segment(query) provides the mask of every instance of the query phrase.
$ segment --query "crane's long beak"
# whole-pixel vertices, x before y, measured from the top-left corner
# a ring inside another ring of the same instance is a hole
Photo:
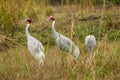
[[[20,24],[24,24],[26,21],[26,19],[22,19],[24,20],[20,20]]]
[[[25,22],[27,19],[22,20]]]
[[[24,23],[26,20],[27,19],[24,19],[20,21],[22,22],[20,23]]]
[[[50,17],[45,20],[47,21],[51,20],[50,19]]]

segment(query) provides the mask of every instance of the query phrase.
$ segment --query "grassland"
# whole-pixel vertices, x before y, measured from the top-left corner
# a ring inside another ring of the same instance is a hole
[[[0,7],[0,80],[119,80],[120,78],[120,27],[119,29],[120,23],[120,6],[109,3],[98,5],[93,5],[93,4],[92,0],[89,0],[92,2],[90,3],[85,2],[81,5],[82,4],[69,5],[71,4],[63,5],[59,5],[53,6],[49,5],[46,1],[42,0],[40,2],[37,0],[20,0],[22,1],[17,0],[7,1],[1,0]],[[56,23],[55,26],[57,31],[63,34],[72,39],[73,42],[79,47],[80,51],[80,55],[76,63],[71,63],[69,57],[70,59],[69,54],[63,58],[62,53],[56,45],[54,39],[52,38],[51,31],[51,22],[45,20],[51,15],[54,15],[56,19]],[[33,18],[32,19],[33,23],[31,25],[30,29],[30,34],[38,39],[44,44],[45,48],[45,56],[46,54],[45,64],[43,68],[39,68],[38,63],[29,53],[27,48],[27,44],[25,33],[25,28],[26,24],[22,21],[27,17]],[[84,44],[84,37],[90,34],[92,34],[96,36],[97,41],[97,45],[94,51],[94,58],[90,63],[89,59],[89,55],[87,50]]]

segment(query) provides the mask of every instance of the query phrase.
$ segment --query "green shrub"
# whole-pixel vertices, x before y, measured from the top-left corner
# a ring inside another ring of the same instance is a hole
[[[117,4],[120,4],[120,0],[115,0],[116,5]]]
[[[46,8],[45,12],[46,16],[49,16],[53,14],[53,11],[51,7],[50,6]]]

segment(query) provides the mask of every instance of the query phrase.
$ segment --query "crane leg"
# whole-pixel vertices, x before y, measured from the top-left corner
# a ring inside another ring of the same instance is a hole
[[[65,56],[65,53],[63,52],[61,60],[62,62],[62,66],[64,66],[65,62],[64,63],[65,58],[64,60]]]
[[[76,62],[71,54],[69,54],[68,59],[69,64],[71,65],[76,64]]]
[[[93,54],[91,52],[90,55],[90,60],[93,58]]]

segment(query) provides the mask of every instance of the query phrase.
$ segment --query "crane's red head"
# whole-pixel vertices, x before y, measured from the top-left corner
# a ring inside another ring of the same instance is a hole
[[[50,18],[49,19],[53,21],[55,20],[54,16],[50,16]]]
[[[26,20],[29,24],[33,21],[32,20],[31,18],[27,18]]]

